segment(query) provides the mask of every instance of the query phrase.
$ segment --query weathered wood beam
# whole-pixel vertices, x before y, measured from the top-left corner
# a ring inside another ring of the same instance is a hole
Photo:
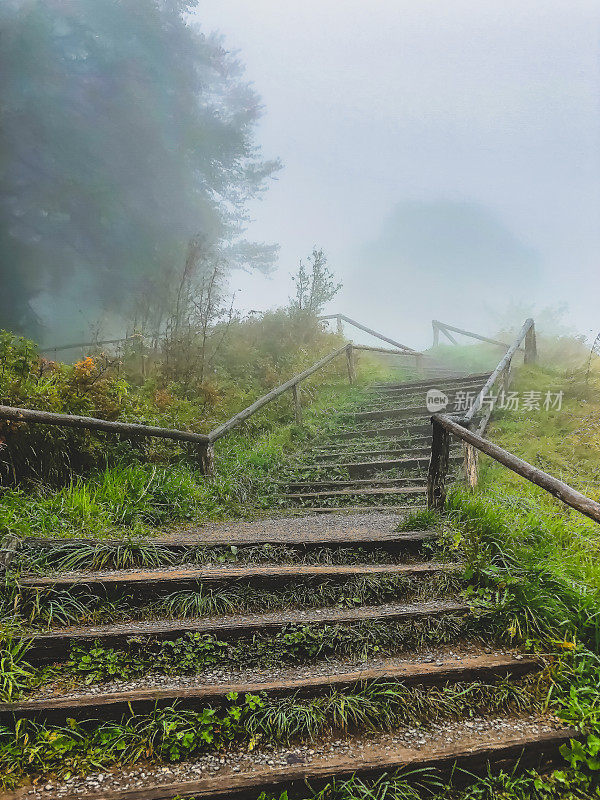
[[[482,341],[504,347],[510,347],[507,343],[477,334],[473,332],[458,328],[458,327],[443,323],[438,320],[433,320],[432,323],[434,327],[434,338],[436,328],[440,330],[447,335],[447,331],[451,331]],[[456,340],[452,338],[451,340],[456,344]]]
[[[436,509],[443,509],[446,496],[446,478],[448,470],[450,447],[450,437],[448,431],[432,417],[432,440],[427,482],[427,503],[429,508]]]
[[[446,328],[446,327],[441,325],[439,326],[439,330],[453,345],[458,345],[457,341]]]
[[[534,328],[534,323],[533,319],[529,318],[524,323],[517,337],[505,354],[489,377],[467,413],[465,415],[463,419],[465,425],[469,424],[477,412],[481,407],[485,397],[500,375],[506,368],[510,366],[512,358],[518,349],[530,330]]]
[[[298,384],[294,384],[292,388],[293,399],[294,409],[295,421],[297,425],[301,425],[302,421],[302,411],[300,393],[300,388]]]
[[[600,503],[589,498],[562,481],[546,473],[495,444],[464,427],[445,414],[435,414],[432,418],[434,425],[434,439],[439,450],[444,441],[439,432],[440,427],[476,448],[534,484],[539,486],[563,502],[596,522],[600,522]]]
[[[415,353],[416,351],[409,347],[381,334],[342,314],[335,314],[318,317],[321,320],[333,319],[342,320],[365,332],[390,344],[398,348],[408,352]]]
[[[209,435],[134,423],[117,422],[89,417],[4,406],[0,406],[0,419],[4,419],[19,422],[54,425],[115,433],[125,436],[146,436],[192,442],[207,445],[210,441]]]
[[[318,361],[305,371],[291,378],[287,381],[260,398],[251,405],[209,433],[209,440],[213,442],[220,438],[232,429],[251,416],[270,402],[326,365],[341,354],[348,351],[348,349],[351,345],[346,344],[331,353]]]
[[[386,348],[382,348],[365,345],[352,344],[354,350],[370,351],[374,352],[378,352],[391,355],[402,356],[408,356],[413,357],[413,353],[396,349],[396,350]],[[418,354],[419,356],[422,354]]]

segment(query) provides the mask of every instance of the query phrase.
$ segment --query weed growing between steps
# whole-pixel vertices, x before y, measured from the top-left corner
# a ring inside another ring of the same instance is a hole
[[[513,682],[504,679],[494,683],[459,683],[432,689],[404,686],[399,682],[376,681],[366,685],[357,685],[346,692],[334,692],[315,698],[303,699],[296,697],[278,699],[262,695],[230,693],[223,704],[192,711],[172,706],[141,715],[130,714],[115,722],[69,720],[66,726],[51,726],[21,719],[13,726],[0,729],[0,765],[5,786],[14,785],[25,776],[54,773],[60,778],[110,766],[131,764],[142,759],[157,762],[178,762],[211,750],[219,750],[235,741],[253,749],[258,744],[288,744],[315,739],[327,733],[344,733],[359,730],[391,730],[399,726],[425,724],[458,718],[466,714],[497,714],[535,710],[539,705],[539,693],[531,679]]]
[[[312,547],[307,549],[285,545],[273,544],[234,546],[201,546],[178,549],[155,544],[151,539],[117,542],[97,542],[66,541],[59,545],[48,548],[32,545],[21,547],[11,565],[11,571],[15,576],[22,572],[30,574],[40,574],[56,571],[83,571],[114,570],[178,566],[192,567],[202,565],[288,563],[314,565],[352,564],[371,563],[383,564],[401,563],[407,560],[406,553],[380,548],[354,547]]]
[[[299,575],[293,585],[277,590],[266,590],[249,583],[213,589],[204,588],[174,591],[155,601],[139,595],[139,587],[120,590],[118,594],[96,593],[84,586],[67,589],[45,588],[39,589],[19,588],[18,584],[8,586],[1,605],[4,617],[23,624],[41,628],[59,625],[105,623],[136,619],[191,618],[227,614],[261,612],[277,610],[323,608],[349,608],[407,601],[444,599],[460,590],[463,584],[459,574],[441,572],[437,574],[418,576],[355,576],[343,582],[319,578],[304,579]]]
[[[390,775],[385,774],[374,780],[362,779],[356,776],[346,780],[334,780],[319,791],[314,792],[308,788],[292,794],[286,791],[275,795],[263,791],[256,800],[597,800],[600,796],[600,790],[591,777],[575,769],[554,770],[551,774],[541,775],[533,770],[524,773],[518,770],[489,772],[485,777],[476,777],[457,769],[451,781],[439,779],[432,770],[406,771]],[[470,782],[468,788],[464,788],[465,781]]]
[[[14,678],[13,698],[24,695],[27,689],[53,682],[69,685],[75,682],[86,685],[133,678],[148,674],[193,675],[213,667],[237,669],[264,668],[315,663],[330,658],[348,658],[360,661],[375,657],[385,657],[417,648],[430,647],[460,640],[474,640],[483,635],[472,619],[456,615],[448,615],[440,618],[428,618],[406,622],[362,622],[350,627],[341,625],[305,626],[289,626],[273,635],[257,635],[226,642],[208,634],[188,633],[174,640],[159,641],[149,638],[136,637],[129,640],[127,646],[121,648],[105,647],[99,642],[73,647],[68,661],[48,667],[30,668],[24,656],[21,661],[22,668],[32,673],[30,678],[20,683]]]
[[[10,635],[3,638],[0,642],[0,702],[11,702],[20,698],[27,689],[31,686],[35,679],[35,671],[26,661],[26,656],[29,646],[27,641]]]

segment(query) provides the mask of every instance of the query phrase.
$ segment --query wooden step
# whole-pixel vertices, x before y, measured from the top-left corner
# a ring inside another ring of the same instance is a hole
[[[426,479],[413,476],[409,477],[394,478],[386,480],[376,478],[372,479],[342,480],[336,479],[316,481],[296,481],[281,485],[289,491],[294,491],[306,489],[319,489],[327,487],[332,489],[360,487],[364,486],[379,487],[391,487],[402,486],[406,484],[414,484]]]
[[[76,586],[115,588],[141,587],[152,592],[164,588],[171,590],[187,587],[193,588],[200,584],[214,584],[255,582],[260,583],[269,582],[280,583],[301,579],[346,580],[353,577],[407,577],[444,572],[454,572],[461,568],[459,564],[440,564],[428,562],[417,564],[345,564],[341,565],[267,564],[252,565],[161,569],[116,570],[108,572],[81,572],[59,573],[48,576],[22,577],[19,581],[20,587],[37,589],[46,587],[61,588],[72,588]]]
[[[382,437],[382,438],[405,437],[409,440],[418,436],[427,436],[431,441],[431,422],[427,422],[426,424],[382,427],[371,429],[342,429],[334,432],[327,437],[327,440],[336,440],[341,439]]]
[[[430,454],[430,448],[383,448],[385,449],[361,450],[355,450],[351,449],[334,451],[327,453],[316,453],[312,454],[315,461],[314,466],[335,466],[338,462],[340,466],[346,466],[341,459],[348,458],[352,458],[366,461],[372,459],[375,464],[377,459],[388,460],[392,459],[406,461],[406,462],[420,458],[425,458],[428,462]],[[462,454],[458,451],[458,447],[453,447],[450,452],[450,458],[462,458]],[[311,463],[304,466],[310,467]],[[320,463],[328,461],[327,464]],[[339,458],[339,462],[334,460]]]
[[[324,498],[325,497],[366,497],[386,495],[394,496],[399,495],[404,495],[425,494],[428,488],[424,485],[419,486],[408,486],[400,488],[375,488],[371,489],[363,488],[340,490],[323,491],[300,493],[288,493],[284,496],[288,499],[300,500]]]
[[[416,402],[420,402],[425,406],[426,394],[434,387],[428,388],[424,387],[410,390],[394,389],[386,390],[380,393],[371,395],[367,400],[359,403],[359,407],[380,405],[383,406],[392,402],[396,402],[401,401],[407,405],[412,405]],[[485,381],[471,382],[458,383],[452,386],[445,386],[443,382],[439,382],[435,389],[441,391],[451,399],[459,392],[463,393],[463,396],[470,392],[474,398],[484,388]]]
[[[336,506],[300,506],[296,507],[292,506],[286,507],[286,513],[297,514],[300,516],[306,516],[310,514],[317,515],[347,515],[362,514],[366,511],[373,512],[389,513],[391,511],[398,513],[403,512],[409,512],[413,513],[416,511],[425,510],[428,506],[419,504],[403,505],[388,504],[384,505],[373,505],[369,504],[368,506],[362,505]]]
[[[431,440],[431,436],[426,434],[419,436],[402,438],[398,437],[392,443],[383,436],[381,441],[370,441],[364,446],[379,447],[383,449],[390,446],[423,449],[430,446]],[[327,452],[339,450],[347,450],[356,449],[358,443],[350,441],[348,436],[340,440],[335,439],[324,442],[319,448],[317,452]],[[357,430],[357,438],[359,438],[359,433]]]
[[[372,421],[393,418],[427,419],[431,417],[432,412],[428,411],[424,404],[420,406],[413,407],[405,406],[374,411],[348,412],[347,417],[351,416],[357,422]]]
[[[384,441],[380,442],[370,440],[365,442],[345,440],[328,446],[324,446],[311,452],[310,455],[314,457],[329,454],[342,454],[360,451],[369,452],[370,449],[378,451],[401,450],[409,452],[420,451],[431,451],[430,441],[429,438],[420,443],[412,441],[408,442]],[[459,445],[454,444],[455,448]]]
[[[318,452],[311,453],[312,458],[318,461],[352,456],[357,459],[365,459],[383,457],[389,458],[394,457],[401,459],[408,460],[425,456],[429,457],[430,452],[430,448],[391,447],[389,448],[373,449],[367,450],[341,449],[324,453]]]
[[[366,399],[362,399],[357,403],[361,405],[378,402],[382,403],[388,402],[397,397],[410,398],[425,398],[427,392],[433,389],[442,391],[445,393],[453,393],[459,391],[474,391],[478,392],[482,389],[486,382],[484,379],[472,380],[458,381],[448,386],[445,381],[438,381],[435,386],[426,387],[422,387],[389,389],[377,392],[370,392]]]
[[[144,620],[108,625],[57,628],[44,633],[34,632],[23,634],[23,638],[31,640],[31,648],[26,655],[29,663],[42,663],[64,658],[73,644],[85,645],[97,640],[105,647],[123,646],[132,637],[151,637],[155,640],[174,640],[188,633],[212,634],[222,639],[233,639],[241,636],[276,632],[289,625],[349,625],[366,621],[375,622],[407,621],[445,616],[451,614],[467,615],[470,611],[468,604],[451,601],[438,600],[427,603],[391,604],[376,606],[364,606],[351,609],[326,608],[305,610],[294,609],[245,615],[230,615],[192,619],[172,619]]]
[[[492,372],[482,373],[459,375],[455,377],[449,378],[432,377],[425,380],[417,380],[412,382],[400,383],[380,383],[372,384],[372,389],[376,392],[389,389],[396,390],[428,388],[439,388],[443,391],[445,387],[452,387],[461,382],[485,382],[491,373]],[[443,381],[442,387],[438,384]]]
[[[18,792],[3,795],[0,800],[36,800],[46,797],[59,797],[63,800],[169,800],[176,798],[254,800],[264,790],[277,796],[285,789],[290,789],[290,797],[306,797],[306,783],[315,792],[333,779],[341,780],[353,776],[369,779],[382,774],[393,774],[400,770],[414,775],[417,781],[428,771],[440,776],[449,775],[456,767],[472,775],[483,775],[500,767],[541,768],[560,761],[559,748],[573,738],[581,740],[582,736],[576,729],[564,727],[555,729],[543,719],[514,719],[505,725],[505,718],[469,721],[470,728],[462,721],[436,726],[437,736],[433,739],[425,729],[419,734],[427,744],[421,745],[407,729],[397,729],[390,733],[371,732],[366,736],[347,737],[329,748],[327,739],[320,741],[315,753],[315,742],[297,747],[277,748],[266,756],[258,749],[245,755],[234,769],[227,759],[213,771],[207,760],[199,762],[199,770],[193,762],[171,765],[167,775],[158,767],[143,765],[137,768],[127,768],[127,775],[133,775],[134,788],[116,773],[103,774],[104,780],[97,787],[71,791],[62,783],[53,781],[32,790],[28,787]]]
[[[131,706],[136,713],[150,712],[157,704],[168,705],[177,702],[180,707],[196,707],[208,703],[221,701],[229,693],[265,693],[279,697],[291,695],[305,697],[316,696],[329,690],[339,690],[377,680],[397,681],[407,686],[422,685],[444,685],[448,682],[482,681],[509,676],[513,678],[534,672],[540,668],[540,662],[533,657],[515,657],[515,653],[468,655],[457,660],[408,661],[397,658],[386,659],[385,664],[365,665],[332,674],[323,674],[320,669],[305,665],[299,670],[290,670],[290,675],[274,680],[210,683],[199,682],[192,686],[188,678],[184,686],[176,682],[171,686],[131,689],[124,691],[97,691],[93,693],[75,693],[9,703],[0,703],[0,718],[14,715],[19,717],[53,719],[94,715],[102,719],[117,718]]]
[[[299,548],[346,547],[378,547],[386,545],[399,546],[418,544],[438,534],[434,531],[397,532],[392,529],[398,525],[398,516],[388,512],[384,519],[390,530],[383,530],[361,522],[349,527],[339,527],[334,523],[325,528],[311,529],[310,521],[299,518],[282,518],[280,529],[272,530],[262,527],[260,522],[234,522],[222,530],[213,529],[205,533],[187,532],[183,529],[151,539],[151,544],[179,551],[200,547],[254,547],[264,545],[282,545]],[[36,548],[45,549],[61,548],[65,543],[65,539],[27,537],[26,543]],[[70,539],[68,543],[120,545],[122,540]]]

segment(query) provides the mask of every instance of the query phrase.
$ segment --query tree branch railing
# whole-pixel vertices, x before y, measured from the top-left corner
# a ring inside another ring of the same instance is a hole
[[[481,341],[493,344],[507,349],[509,345],[498,340],[456,327],[435,319],[432,320],[433,336],[433,347],[438,346],[441,332],[453,345],[459,345],[455,337],[451,335],[450,331]]]
[[[327,315],[319,317],[321,321],[336,319],[338,324],[338,328],[341,328],[342,322],[346,322],[354,327],[367,333],[387,343],[392,345],[402,351],[403,353],[415,356],[423,355],[417,351],[386,336],[350,318],[343,314],[337,314]]]
[[[486,394],[500,377],[505,383],[510,380],[511,360],[523,342],[526,363],[533,363],[537,359],[534,321],[527,319],[517,337],[486,382],[467,414],[462,417],[454,417],[441,413],[432,415],[432,447],[428,474],[427,493],[428,506],[440,510],[444,507],[446,496],[446,482],[449,459],[450,435],[462,440],[466,447],[467,479],[469,483],[468,464],[477,461],[471,453],[482,452],[551,494],[567,505],[595,521],[600,523],[600,504],[561,481],[493,443],[482,436],[493,407],[491,403],[487,414],[480,423],[476,433],[468,429]]]
[[[46,347],[40,347],[40,352],[44,354],[55,354],[62,351],[75,349],[88,348],[96,348],[104,345],[111,344],[134,343],[149,338],[157,338],[160,334],[150,334],[136,333],[129,336],[121,338],[100,340],[72,343]]]
[[[359,347],[349,342],[321,359],[308,368],[272,390],[207,434],[203,434],[136,423],[118,422],[90,417],[5,406],[0,406],[0,418],[11,422],[55,425],[117,434],[126,437],[146,436],[164,438],[196,444],[202,474],[211,475],[214,471],[214,443],[269,403],[289,390],[292,390],[295,420],[300,425],[302,417],[300,387],[300,383],[344,353],[346,357],[349,383],[354,384],[356,377],[355,357],[354,353],[355,349],[380,351],[382,348]],[[387,351],[393,354],[397,351]]]
[[[445,497],[444,477],[447,470],[447,456],[450,434],[454,435],[536,485],[544,489],[567,505],[595,521],[600,523],[600,503],[589,498],[562,481],[546,473],[468,429],[446,414],[435,414],[432,418],[434,429],[428,488],[428,502],[431,507],[439,509],[443,508]]]
[[[501,381],[503,392],[508,392],[512,376],[512,360],[517,351],[524,350],[524,363],[534,363],[537,355],[534,320],[529,317],[523,325],[512,345],[508,346],[507,351],[489,377],[466,413],[455,421],[465,428],[470,428],[476,414],[482,407],[486,398],[497,382]],[[428,482],[428,503],[434,507],[443,507],[445,492],[444,487],[447,469],[442,467],[447,455],[444,450],[449,447],[449,436],[445,439],[436,428],[435,415],[432,419],[433,425],[432,448]],[[478,451],[472,444],[465,441],[463,447],[465,479],[470,488],[476,486],[478,481]],[[493,402],[490,402],[477,428],[477,435],[483,436],[489,422],[493,409]]]

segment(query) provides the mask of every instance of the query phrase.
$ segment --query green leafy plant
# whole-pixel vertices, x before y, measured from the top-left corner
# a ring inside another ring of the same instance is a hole
[[[34,675],[32,668],[25,660],[26,655],[31,646],[29,641],[16,636],[3,636],[0,642],[0,702],[11,702],[19,698],[31,683]]]

